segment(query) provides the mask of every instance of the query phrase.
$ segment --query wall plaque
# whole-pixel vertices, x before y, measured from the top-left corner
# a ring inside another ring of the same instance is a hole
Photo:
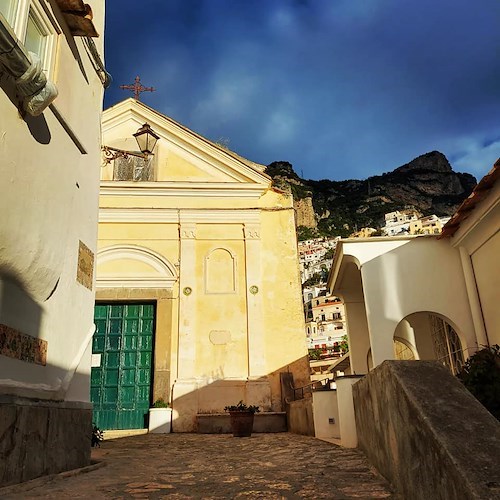
[[[93,284],[94,257],[94,253],[81,241],[79,241],[78,263],[77,274],[76,278],[78,282],[90,290],[92,290]]]
[[[19,331],[4,324],[0,324],[0,354],[12,358],[27,362],[45,366],[46,362],[48,341],[40,339],[24,334]]]

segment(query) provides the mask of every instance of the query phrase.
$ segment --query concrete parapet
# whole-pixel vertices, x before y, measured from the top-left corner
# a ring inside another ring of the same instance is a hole
[[[90,404],[81,403],[42,401],[16,397],[0,396],[0,487],[30,480],[40,476],[88,466],[90,462],[92,419],[92,412]]]
[[[230,416],[228,413],[214,413],[210,414],[199,414],[196,416],[197,426],[197,433],[204,434],[220,434],[231,433]],[[258,433],[266,433],[287,432],[286,412],[263,412],[254,414],[253,432]]]
[[[500,470],[498,464],[500,453],[500,424],[465,388],[462,384],[441,365],[432,361],[385,361],[353,386],[353,395],[359,447],[365,452],[371,462],[394,486],[405,499],[459,500],[500,498]]]
[[[287,406],[287,410],[288,430],[293,433],[311,436],[315,435],[313,411],[313,401],[312,397],[291,401]]]

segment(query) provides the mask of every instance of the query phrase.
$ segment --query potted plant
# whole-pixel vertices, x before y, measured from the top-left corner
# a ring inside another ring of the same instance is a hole
[[[171,433],[172,409],[168,403],[162,398],[158,398],[153,404],[149,411],[149,432],[154,433]]]
[[[252,405],[247,406],[242,400],[238,404],[225,407],[225,411],[229,412],[230,416],[231,428],[234,437],[250,437],[253,429],[254,415],[255,413],[260,411],[258,406]]]

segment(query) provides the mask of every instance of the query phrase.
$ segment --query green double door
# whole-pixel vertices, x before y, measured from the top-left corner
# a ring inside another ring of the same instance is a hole
[[[125,304],[121,303],[99,304],[95,305],[94,321],[96,326],[93,342],[93,365],[91,373],[91,400],[94,406],[93,421],[100,429],[138,429],[147,427],[150,402],[152,369],[154,316],[155,310],[154,304],[138,303]]]

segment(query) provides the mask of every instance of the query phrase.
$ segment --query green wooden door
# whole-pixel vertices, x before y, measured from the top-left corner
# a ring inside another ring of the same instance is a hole
[[[94,406],[93,420],[100,429],[135,429],[147,427],[147,421],[150,404],[153,340],[154,304],[125,304],[116,303],[112,304],[96,304],[94,318],[96,329],[93,340],[93,354],[101,355],[100,366],[91,368],[91,400]]]

